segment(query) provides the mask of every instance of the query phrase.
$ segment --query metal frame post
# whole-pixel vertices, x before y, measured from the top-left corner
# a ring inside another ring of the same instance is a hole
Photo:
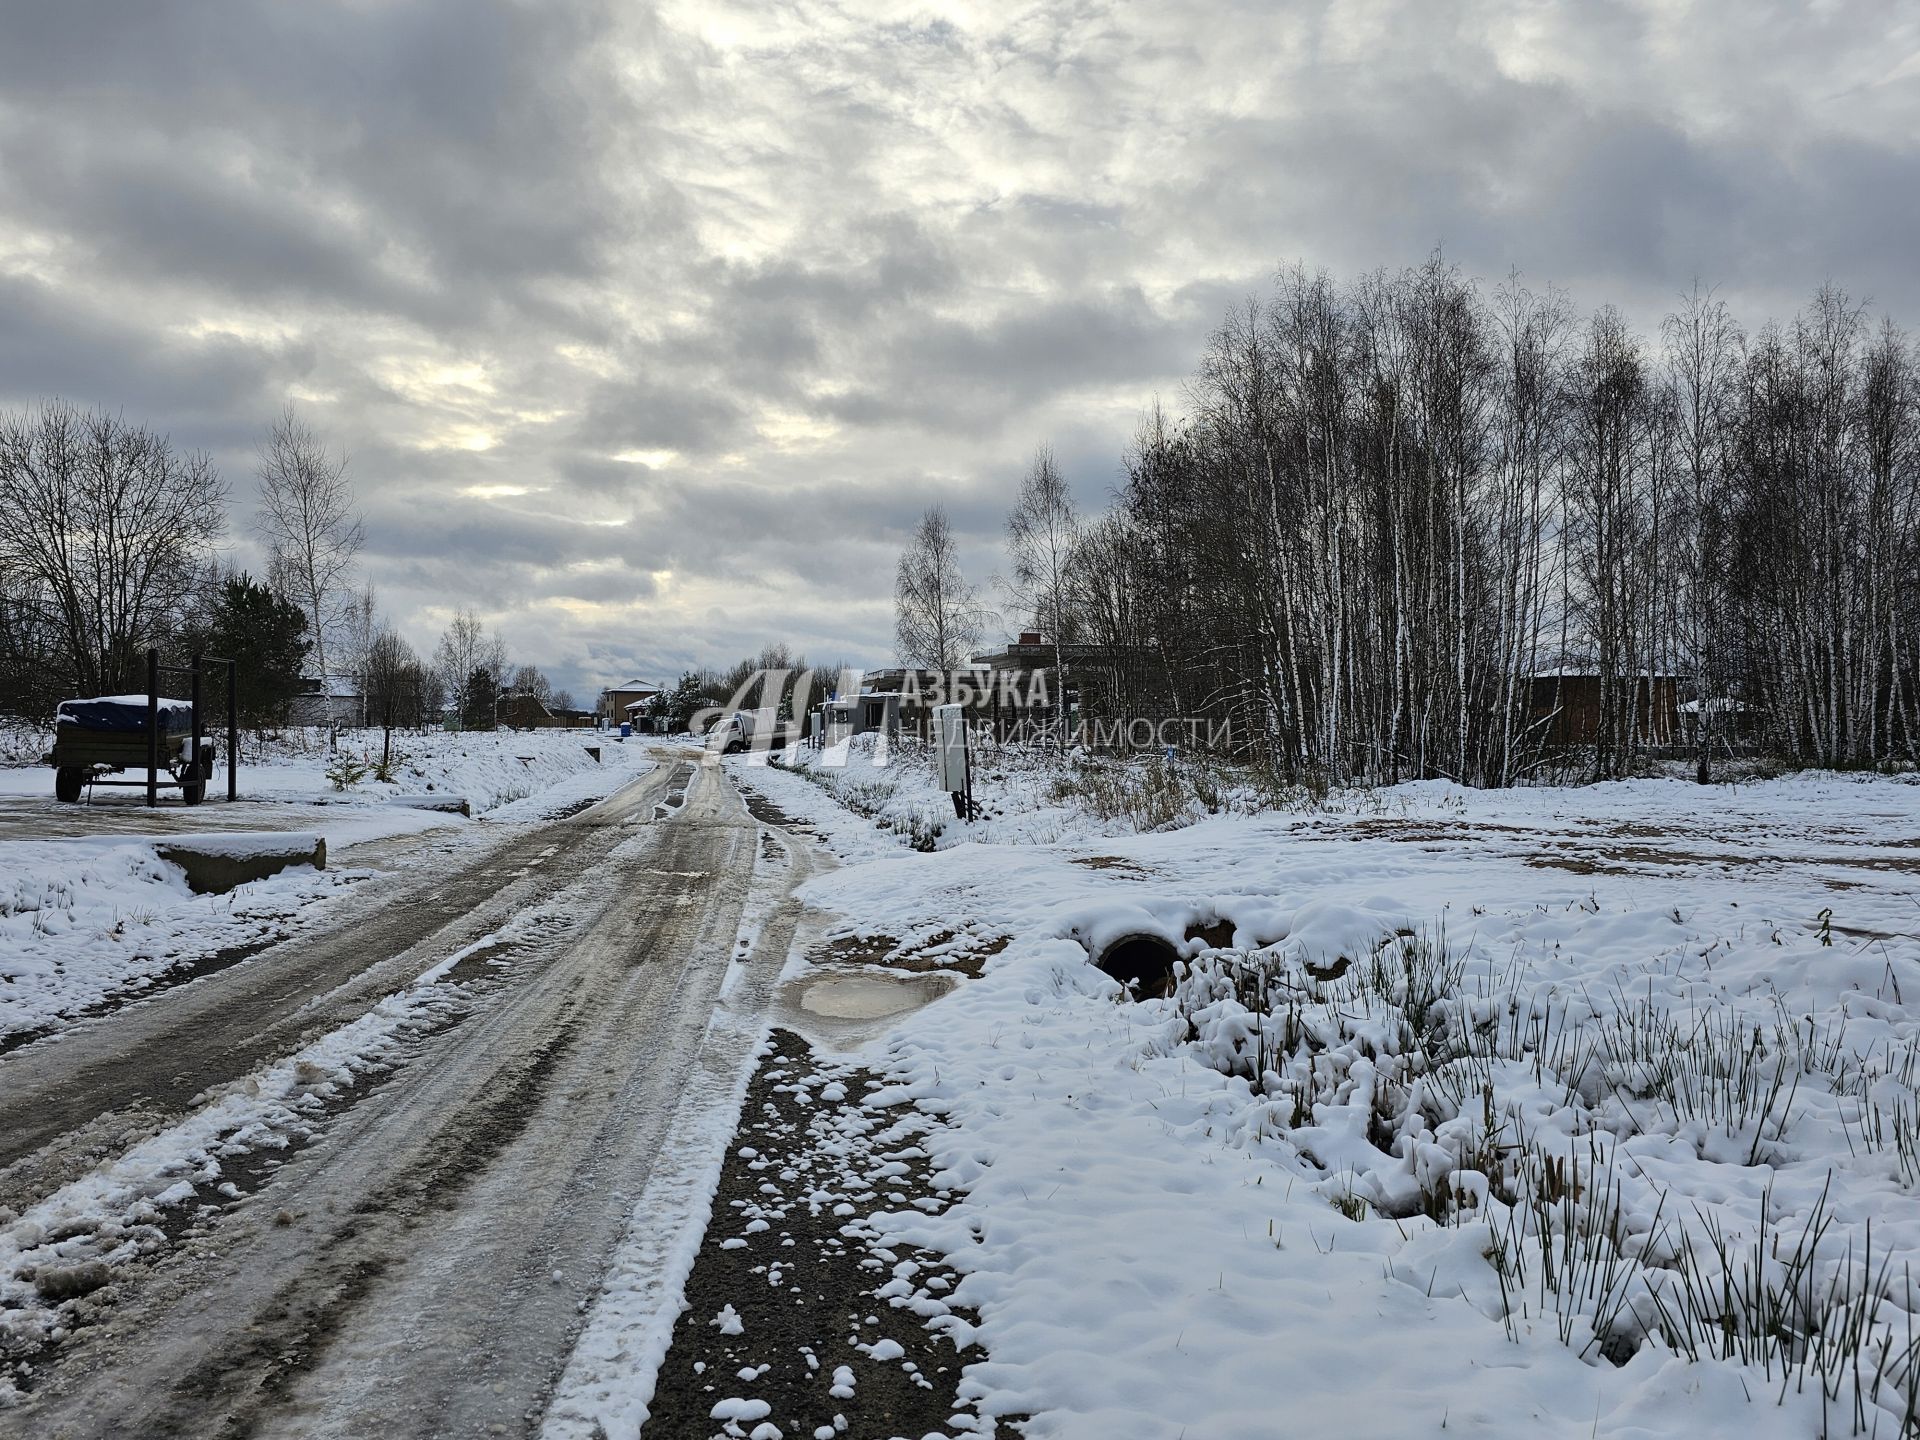
[[[191,658],[191,677],[190,700],[192,707],[191,751],[189,776],[202,784],[202,796],[203,800],[205,777],[201,773],[201,748],[203,728],[201,707],[203,690],[203,655],[196,651]]]
[[[159,655],[157,647],[149,649],[147,656],[147,734],[148,748],[146,795],[146,805],[157,808],[157,777],[159,754],[158,715]]]
[[[228,734],[227,755],[227,800],[231,803],[237,799],[237,758],[238,742],[237,697],[237,661],[230,659],[225,662],[227,667],[227,730]]]

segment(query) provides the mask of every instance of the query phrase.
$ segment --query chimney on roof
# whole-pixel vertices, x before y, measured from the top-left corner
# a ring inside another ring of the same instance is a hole
[[[1024,631],[1020,633],[1018,644],[1025,646],[1036,646],[1042,643],[1041,633],[1037,631]]]

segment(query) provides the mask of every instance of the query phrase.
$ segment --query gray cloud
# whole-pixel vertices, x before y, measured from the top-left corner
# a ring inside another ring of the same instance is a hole
[[[253,438],[288,399],[349,452],[368,522],[367,572],[403,629],[426,648],[453,607],[472,603],[572,687],[729,658],[779,636],[819,657],[887,660],[892,561],[922,507],[948,506],[976,580],[994,571],[1004,508],[1036,442],[1051,440],[1083,503],[1103,502],[1138,414],[1157,394],[1177,406],[1185,377],[1222,310],[1295,258],[1343,273],[1417,262],[1435,245],[1490,282],[1514,267],[1651,325],[1697,275],[1752,318],[1789,312],[1829,276],[1908,321],[1920,320],[1920,20],[1869,1],[1711,0],[1682,9],[1633,0],[1545,8],[1518,0],[1348,6],[987,1],[948,18],[911,18],[869,0],[525,5],[506,0],[174,7],[78,0],[14,9],[0,53],[0,406],[56,394],[115,407],[214,453],[236,486],[235,556],[252,559],[245,500]]]
[[[88,298],[25,276],[0,273],[0,393],[11,403],[57,397],[110,405],[161,429],[174,431],[185,443],[217,449],[240,443],[254,428],[253,412],[272,402],[276,389],[310,364],[310,348],[303,342],[254,343],[226,333],[188,338],[89,303]]]

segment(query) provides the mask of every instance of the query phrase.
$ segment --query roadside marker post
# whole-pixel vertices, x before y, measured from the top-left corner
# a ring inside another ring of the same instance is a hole
[[[237,797],[237,756],[239,737],[237,694],[237,661],[232,659],[215,660],[226,665],[227,693],[227,800],[232,803]]]

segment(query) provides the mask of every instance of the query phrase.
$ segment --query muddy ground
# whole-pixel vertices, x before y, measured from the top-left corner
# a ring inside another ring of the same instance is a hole
[[[859,1099],[880,1081],[868,1071],[813,1052],[806,1039],[777,1029],[747,1093],[739,1128],[723,1169],[706,1239],[686,1284],[686,1302],[658,1379],[644,1440],[748,1435],[770,1423],[785,1440],[842,1435],[858,1440],[920,1439],[928,1435],[1017,1436],[1018,1422],[982,1420],[960,1398],[961,1368],[983,1352],[959,1350],[943,1329],[972,1318],[946,1300],[960,1277],[932,1253],[883,1246],[866,1218],[877,1211],[917,1208],[936,1214],[963,1198],[937,1186],[916,1134],[934,1122],[912,1110],[864,1111]]]

